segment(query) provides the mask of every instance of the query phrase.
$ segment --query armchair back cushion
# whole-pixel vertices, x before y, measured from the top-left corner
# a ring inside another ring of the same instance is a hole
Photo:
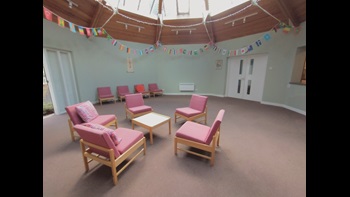
[[[159,89],[157,84],[155,83],[152,83],[148,84],[149,91],[162,91],[162,89]]]
[[[97,90],[98,90],[98,94],[99,98],[107,98],[112,97],[114,96],[111,91],[111,88],[109,87],[98,87]]]
[[[117,95],[121,96],[125,96],[125,94],[130,94],[130,93],[129,89],[127,85],[123,85],[121,86],[117,86]]]
[[[80,125],[75,125],[74,128],[80,136],[85,141],[89,142],[96,145],[103,147],[107,149],[113,149],[116,159],[120,154],[118,150],[110,136],[106,131],[95,129],[79,124]],[[109,155],[106,154],[106,152],[90,147],[91,151],[109,158]]]
[[[210,129],[210,133],[209,131],[207,138],[206,136],[206,140],[205,143],[209,145],[213,138],[213,137],[220,126],[225,112],[225,110],[221,109],[217,115],[216,118],[213,123]]]
[[[71,121],[72,121],[73,125],[75,125],[79,124],[84,123],[84,120],[81,118],[76,109],[76,107],[82,104],[83,103],[78,103],[73,105],[67,106],[65,107],[67,108],[65,108],[68,114]]]
[[[131,108],[141,106],[145,105],[144,104],[144,102],[143,97],[141,93],[135,93],[137,94],[132,94],[126,95],[127,99],[126,100],[126,104],[127,108]]]
[[[189,107],[193,109],[197,110],[201,112],[204,112],[205,110],[208,98],[208,97],[200,95],[194,94],[193,94],[190,101]]]
[[[83,123],[83,125],[88,127],[91,128],[107,132],[110,136],[116,146],[121,142],[122,138],[120,137],[118,137],[118,135],[116,131],[112,129],[106,127],[102,125],[93,123]]]

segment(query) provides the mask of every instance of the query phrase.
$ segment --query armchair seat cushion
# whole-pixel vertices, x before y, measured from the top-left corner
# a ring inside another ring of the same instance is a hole
[[[129,109],[132,113],[136,114],[144,112],[151,111],[152,109],[152,107],[145,105],[141,105],[143,106],[138,106],[129,108]]]
[[[123,139],[119,144],[118,143],[117,149],[120,154],[122,154],[126,151],[133,145],[138,141],[144,137],[144,134],[140,131],[135,130],[126,128],[121,128],[116,129],[117,136]]]
[[[207,143],[207,140],[209,136],[211,127],[193,122],[191,121],[186,121],[180,128],[176,133],[176,137],[178,137],[192,141],[193,141],[204,144],[208,144],[211,142]]]
[[[183,115],[187,117],[191,117],[198,114],[202,113],[201,111],[188,107],[184,107],[182,108],[178,108],[176,109],[176,113]]]
[[[112,94],[102,94],[104,95],[99,95],[99,98],[110,98],[115,96]]]
[[[120,91],[119,96],[124,96],[128,94],[132,94],[128,92],[121,92]]]
[[[95,118],[88,123],[94,123],[102,125],[106,125],[107,123],[111,123],[110,122],[115,120],[116,118],[116,116],[112,114],[108,114],[104,115],[100,115]]]

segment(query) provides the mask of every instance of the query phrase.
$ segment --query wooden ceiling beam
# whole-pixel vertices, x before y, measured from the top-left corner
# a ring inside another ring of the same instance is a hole
[[[97,7],[95,12],[94,15],[91,20],[90,27],[95,27],[97,24],[100,18],[101,14],[102,6],[98,3],[97,2]]]
[[[155,42],[159,40],[160,40],[162,27],[160,25],[156,27],[155,36]],[[162,12],[163,0],[159,0],[158,11],[158,15],[162,15]],[[158,16],[157,23],[157,24],[161,24],[160,19]]]
[[[278,5],[283,14],[292,22],[293,26],[297,26],[296,27],[300,25],[300,21],[297,18],[295,14],[296,13],[293,13],[291,6],[289,6],[286,0],[275,0],[275,1]]]

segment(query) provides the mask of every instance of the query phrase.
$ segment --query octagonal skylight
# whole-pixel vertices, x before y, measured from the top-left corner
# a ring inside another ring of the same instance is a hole
[[[205,0],[163,0],[162,8],[162,12],[163,20],[177,19],[192,18],[202,18],[204,13],[206,13],[205,4]],[[105,0],[112,8],[124,10],[130,12],[154,19],[158,19],[158,14],[159,0]],[[250,0],[208,0],[209,8],[208,12],[212,16],[232,8]]]

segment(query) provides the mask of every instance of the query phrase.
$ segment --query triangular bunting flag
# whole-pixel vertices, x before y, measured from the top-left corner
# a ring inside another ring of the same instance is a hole
[[[79,32],[82,36],[83,35],[86,33],[84,33],[84,29],[80,26],[78,26]]]
[[[70,30],[75,33],[76,33],[75,26],[73,23],[69,22]]]
[[[248,48],[248,52],[253,50],[253,46],[251,45],[249,45]]]
[[[65,27],[64,19],[63,19],[60,17],[58,17],[58,25],[62,27]]]
[[[263,45],[262,44],[260,40],[259,40],[258,40],[255,42],[257,46]]]
[[[240,52],[241,50],[241,54],[245,54],[248,50],[247,47],[242,47],[244,48],[241,48]]]
[[[86,28],[87,36],[90,37],[91,35],[91,33],[90,28]]]
[[[271,38],[270,33],[269,35],[268,33],[264,35],[264,38],[266,41],[270,39]]]
[[[46,8],[44,6],[44,13],[47,20],[52,21],[52,12]]]

